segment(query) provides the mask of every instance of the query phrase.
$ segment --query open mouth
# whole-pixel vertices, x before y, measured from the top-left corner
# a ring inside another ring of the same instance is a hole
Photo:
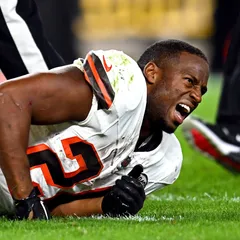
[[[190,114],[191,110],[190,106],[187,105],[182,103],[178,103],[180,104],[177,104],[175,111],[175,117],[178,123],[181,124],[186,117]]]

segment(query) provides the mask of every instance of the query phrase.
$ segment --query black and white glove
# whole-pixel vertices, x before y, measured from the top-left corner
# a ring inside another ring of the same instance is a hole
[[[104,197],[102,203],[102,209],[103,213],[113,217],[135,215],[143,206],[146,197],[145,194],[144,187],[141,183],[137,178],[139,177],[143,170],[142,165],[136,165],[128,175],[122,176],[122,178],[117,180],[114,185],[111,189]]]
[[[27,198],[19,200],[15,199],[14,200],[15,209],[16,213],[16,218],[20,220],[27,219],[31,219],[48,220],[51,218],[49,210],[47,208],[42,200],[38,197],[35,189],[33,189],[29,196]]]

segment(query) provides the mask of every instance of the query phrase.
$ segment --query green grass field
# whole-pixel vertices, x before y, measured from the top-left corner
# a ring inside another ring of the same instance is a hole
[[[75,219],[77,218],[59,219],[54,219],[49,222],[12,222],[5,219],[0,220],[0,239],[15,239],[20,240],[33,239],[56,239],[60,240],[71,239],[86,239],[93,240],[98,239],[121,240],[126,239],[133,240],[166,239],[170,240],[177,239],[189,239],[193,240],[210,239],[240,239],[240,189],[237,188],[240,181],[240,177],[233,175],[211,160],[203,156],[189,147],[183,138],[179,128],[177,135],[183,147],[184,160],[181,174],[176,183],[168,187],[149,196],[145,203],[144,207],[138,215],[129,219],[89,218]],[[209,92],[204,98],[203,102],[196,112],[197,115],[201,116],[210,121],[214,121],[219,96],[220,86],[220,82],[212,78],[209,87]]]

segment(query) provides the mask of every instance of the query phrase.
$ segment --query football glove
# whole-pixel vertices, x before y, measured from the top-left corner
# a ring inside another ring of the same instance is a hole
[[[27,219],[33,219],[48,220],[51,218],[50,213],[46,206],[44,204],[42,200],[37,196],[36,191],[34,188],[27,198],[19,200],[15,199],[14,200],[15,209],[16,213],[16,218],[20,220]]]
[[[116,180],[115,185],[111,189],[104,197],[102,203],[102,209],[103,213],[107,215],[112,217],[123,216],[135,215],[143,206],[146,197],[145,194],[144,187],[138,179],[137,179],[140,175],[144,168],[140,165],[136,165],[133,169],[128,175],[124,175],[121,179]]]

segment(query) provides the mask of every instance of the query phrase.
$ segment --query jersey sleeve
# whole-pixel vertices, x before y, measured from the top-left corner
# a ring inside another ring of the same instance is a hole
[[[130,101],[133,103],[139,101],[141,97],[137,97],[144,92],[144,88],[141,92],[141,83],[146,86],[145,80],[141,71],[136,62],[130,57],[121,51],[113,50],[104,51],[102,50],[98,50],[96,51],[90,51],[84,60],[76,60],[74,63],[80,70],[84,72],[85,79],[91,86],[93,90],[95,96],[98,102],[98,109],[103,109],[108,110],[112,105],[114,101],[120,97],[122,102],[127,101],[129,103],[128,99],[129,93],[134,96],[136,100]],[[139,86],[139,91],[135,91],[137,86]]]
[[[107,73],[108,70],[108,72],[112,70],[112,63],[106,63],[106,58],[104,54],[102,56],[102,60],[98,53],[91,51],[87,56],[85,60],[83,65],[85,78],[92,87],[99,104],[100,109],[106,109],[110,108],[113,102],[115,94],[115,92],[111,84],[109,77]]]

